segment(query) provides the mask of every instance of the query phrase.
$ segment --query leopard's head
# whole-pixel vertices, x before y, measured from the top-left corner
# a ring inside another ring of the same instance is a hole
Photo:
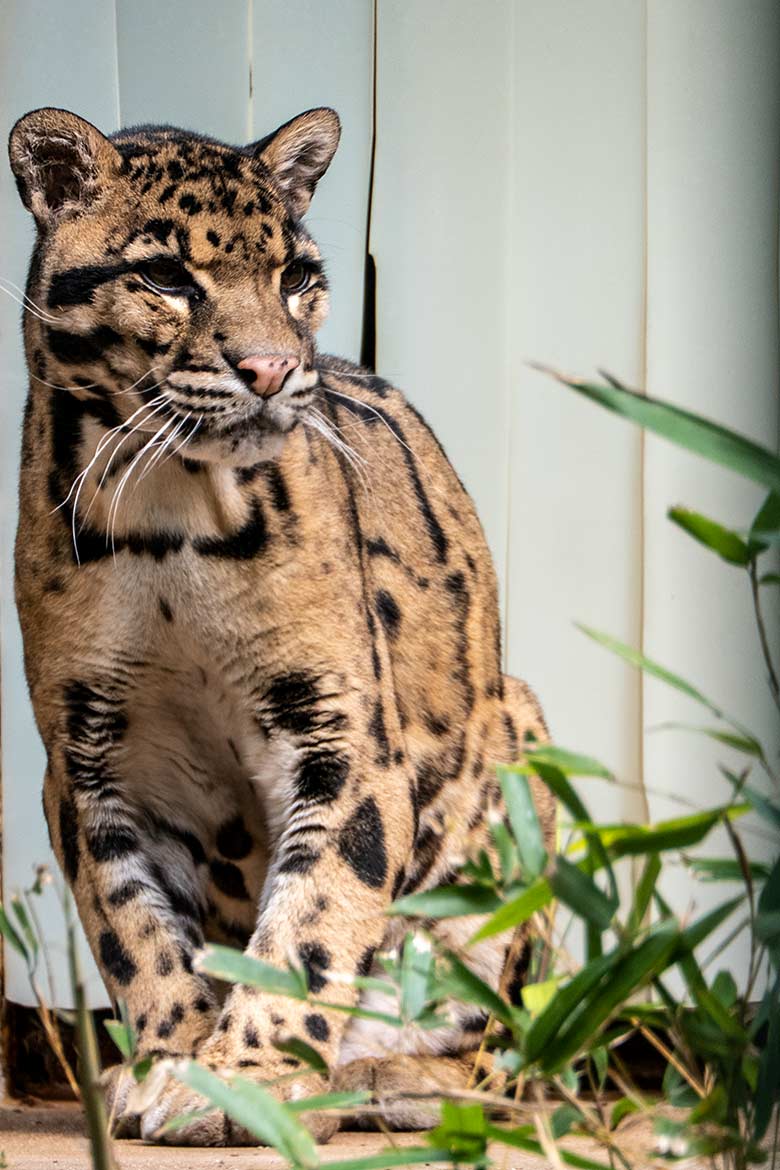
[[[315,334],[328,312],[327,286],[319,251],[301,222],[317,183],[332,159],[340,137],[336,112],[322,107],[301,114],[259,142],[239,148],[169,126],[142,126],[107,136],[71,112],[48,108],[27,113],[13,128],[9,146],[11,163],[23,202],[36,218],[38,237],[28,282],[25,333],[30,370],[36,381],[93,401],[108,423],[131,424],[139,430],[188,440],[186,455],[194,459],[248,465],[273,457],[311,399],[317,376],[314,370]]]

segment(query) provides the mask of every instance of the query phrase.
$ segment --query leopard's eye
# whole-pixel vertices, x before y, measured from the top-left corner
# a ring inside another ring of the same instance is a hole
[[[291,264],[282,272],[280,285],[283,295],[289,296],[302,293],[309,286],[315,271],[312,265],[302,261],[298,261]]]
[[[188,296],[197,290],[191,276],[185,267],[178,261],[168,258],[160,258],[147,261],[139,266],[139,272],[148,285],[157,291],[171,295]]]

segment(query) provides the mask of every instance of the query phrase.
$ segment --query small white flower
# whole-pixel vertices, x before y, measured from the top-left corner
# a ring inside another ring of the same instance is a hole
[[[428,954],[431,950],[431,944],[429,939],[422,935],[418,934],[414,934],[411,941],[413,949],[420,954]]]
[[[684,1136],[680,1135],[673,1139],[670,1146],[672,1155],[676,1157],[681,1157],[685,1156],[689,1148],[687,1139]]]
[[[671,1142],[667,1134],[663,1134],[656,1137],[655,1146],[657,1152],[662,1155],[669,1153],[671,1146]]]

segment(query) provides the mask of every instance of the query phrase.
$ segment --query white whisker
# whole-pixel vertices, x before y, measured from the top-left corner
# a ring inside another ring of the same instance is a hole
[[[174,420],[170,419],[164,422],[161,426],[141,448],[135,456],[115,488],[108,514],[108,531],[106,535],[106,543],[110,541],[112,549],[112,555],[115,556],[115,540],[114,535],[119,506],[124,489],[131,476],[133,471],[145,454],[156,446],[160,437]]]
[[[371,494],[368,481],[362,466],[365,462],[357,453],[336,434],[327,420],[317,412],[314,416],[304,420],[304,424],[309,426],[320,434],[334,449],[340,453],[353,469],[360,480],[367,497],[371,499]]]
[[[52,513],[58,510],[67,504],[80,479],[86,475],[97,457],[111,440],[113,436],[122,431],[135,418],[137,414],[149,405],[153,405],[158,401],[163,404],[164,400],[161,396],[150,404],[145,403],[138,407],[129,418],[100,437],[95,450],[90,458],[88,465],[77,475],[66,497],[53,509]]]
[[[9,289],[4,284],[0,283],[0,291],[6,293],[10,298],[14,300],[26,311],[44,323],[49,324],[54,324],[58,323],[58,319],[45,313],[36,306],[34,308],[32,303],[28,304],[26,294],[24,300]]]
[[[166,400],[162,395],[148,404],[144,404],[136,410],[124,424],[114,430],[123,430],[128,424],[145,406],[154,407],[133,427],[125,434],[115,446],[110,455],[81,524],[85,523],[93,504],[107,477],[114,459],[125,442],[143,426],[151,418],[162,410],[166,404]]]
[[[320,383],[326,393],[335,395],[355,404],[369,411],[379,419],[396,442],[410,453],[427,477],[429,485],[440,498],[447,499],[447,493],[441,490],[436,484],[423,459],[405,442],[400,438],[389,424],[383,414],[367,403],[335,389],[324,383]],[[357,422],[353,425],[362,435],[363,431]],[[375,377],[375,375],[362,375],[366,378]]]

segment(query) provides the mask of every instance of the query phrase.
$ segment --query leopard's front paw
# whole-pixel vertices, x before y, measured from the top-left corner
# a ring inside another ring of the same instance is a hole
[[[137,1138],[140,1133],[140,1114],[132,1109],[130,1102],[136,1082],[131,1070],[125,1065],[116,1065],[110,1067],[103,1072],[100,1080],[112,1135],[119,1138]]]
[[[264,1144],[261,1138],[220,1110],[195,1090],[175,1079],[174,1066],[168,1064],[159,1070],[157,1083],[148,1086],[140,1123],[140,1134],[145,1140],[172,1145],[203,1146],[258,1146]],[[250,1069],[237,1067],[238,1060],[215,1068],[209,1060],[212,1071],[229,1080],[230,1072],[255,1081],[279,1100],[299,1100],[327,1090],[327,1082],[320,1075],[305,1072],[293,1079],[269,1084],[285,1073],[289,1074],[289,1068],[255,1067]],[[306,1114],[302,1119],[317,1142],[327,1142],[338,1129],[339,1121],[329,1114]],[[169,1128],[169,1123],[180,1117],[189,1118],[183,1125]]]

